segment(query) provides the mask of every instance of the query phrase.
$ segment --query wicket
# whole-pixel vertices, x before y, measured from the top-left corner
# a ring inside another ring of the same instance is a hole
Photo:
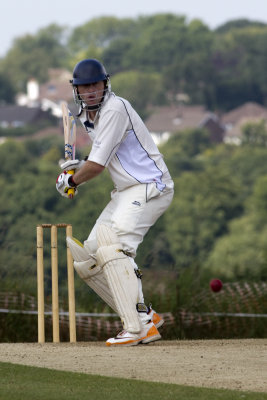
[[[52,311],[53,333],[53,342],[56,343],[60,342],[59,329],[59,311],[58,288],[58,242],[57,238],[58,228],[66,228],[66,236],[72,236],[72,226],[69,224],[42,224],[37,226],[37,286],[38,308],[38,343],[45,343],[44,293],[44,259],[43,254],[44,242],[43,235],[44,229],[49,228],[51,231],[51,270],[52,292]],[[67,265],[68,287],[69,324],[69,332],[70,342],[76,342],[76,329],[75,306],[74,274],[73,261],[70,250],[67,245]]]

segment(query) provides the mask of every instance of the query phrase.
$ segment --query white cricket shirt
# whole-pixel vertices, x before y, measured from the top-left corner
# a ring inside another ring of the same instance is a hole
[[[115,95],[114,93],[110,93],[105,99],[99,112],[93,124],[86,123],[88,120],[85,110],[81,115],[80,120],[85,127],[92,142],[92,147],[88,159],[103,166],[107,167],[115,186],[119,191],[131,186],[142,183],[148,183],[155,182],[161,192],[166,186],[172,187],[173,183],[163,158],[141,118],[132,107],[128,101]]]

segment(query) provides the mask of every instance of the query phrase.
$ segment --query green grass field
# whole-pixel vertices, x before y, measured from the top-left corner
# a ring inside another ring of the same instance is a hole
[[[267,393],[261,393],[243,392],[228,390],[221,390],[183,386],[171,384],[153,383],[142,381],[104,377],[96,375],[58,371],[49,369],[30,367],[7,363],[0,363],[0,400],[87,400],[85,399],[96,400],[171,400],[175,399],[184,400],[263,400],[267,399]]]

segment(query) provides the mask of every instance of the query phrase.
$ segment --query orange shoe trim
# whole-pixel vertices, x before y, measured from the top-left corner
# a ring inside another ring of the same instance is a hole
[[[152,326],[147,333],[147,334],[146,336],[142,338],[142,340],[146,338],[146,337],[150,337],[158,334],[159,333],[156,327],[154,326]]]
[[[152,322],[155,324],[156,324],[163,319],[157,314],[155,314],[154,313]]]

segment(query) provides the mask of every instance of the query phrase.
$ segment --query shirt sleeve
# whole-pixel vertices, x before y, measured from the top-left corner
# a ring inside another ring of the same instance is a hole
[[[129,122],[129,118],[127,114],[121,111],[108,110],[100,116],[99,122],[99,126],[97,128],[97,133],[92,145],[88,160],[92,161],[106,167],[108,165],[126,134],[128,128]]]

